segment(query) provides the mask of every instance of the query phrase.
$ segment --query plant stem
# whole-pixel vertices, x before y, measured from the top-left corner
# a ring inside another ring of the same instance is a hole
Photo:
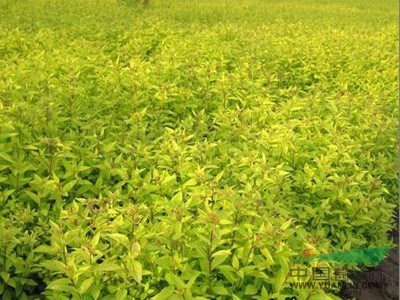
[[[212,228],[210,232],[210,243],[208,247],[207,260],[208,258],[208,268],[209,274],[208,279],[208,283],[210,291],[211,291],[211,282],[212,264],[212,247],[214,231],[213,228]]]
[[[237,225],[238,220],[238,216],[239,212],[240,211],[236,210],[234,224],[234,230],[232,235],[231,244],[231,248],[233,247],[235,239],[236,231],[235,229]]]
[[[6,267],[7,251],[7,245],[5,245],[3,251],[3,260],[4,264],[3,267],[3,271],[5,272],[7,271]]]

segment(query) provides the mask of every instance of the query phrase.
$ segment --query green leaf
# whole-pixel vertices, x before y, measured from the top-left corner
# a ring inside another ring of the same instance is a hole
[[[173,205],[178,205],[182,203],[182,192],[177,192],[179,193],[175,194],[171,200],[171,203],[175,204]]]
[[[113,142],[112,142],[103,146],[103,149],[104,153],[108,153],[114,150],[116,146],[117,142],[115,141]]]
[[[87,290],[91,287],[94,281],[94,278],[92,277],[90,278],[89,278],[83,281],[79,288],[79,291],[81,294],[85,294]]]
[[[173,241],[179,240],[182,236],[182,223],[178,222],[177,222],[173,225],[174,229],[174,236],[173,234],[172,240],[175,240]]]
[[[102,263],[102,264],[96,267],[96,270],[100,272],[115,272],[119,271],[123,269],[120,265],[113,263]]]
[[[4,281],[5,282],[7,283],[10,278],[10,274],[4,271],[3,270],[0,274],[1,277]]]
[[[170,175],[166,176],[162,181],[161,184],[165,186],[166,185],[167,185],[171,182],[175,180],[176,180],[176,175]]]
[[[133,264],[133,268],[135,273],[133,274],[132,274],[134,279],[137,283],[141,283],[142,279],[143,272],[142,265],[141,263],[137,261],[133,261],[132,264]]]
[[[197,183],[196,179],[192,178],[190,179],[183,184],[184,189],[186,187],[192,186],[195,186]]]
[[[109,233],[111,234],[107,234],[106,236],[111,238],[116,241],[127,247],[129,246],[129,241],[128,237],[122,234],[118,233]]]
[[[154,300],[169,300],[174,293],[174,288],[171,286],[167,287],[164,287],[162,291],[152,298]]]
[[[93,238],[91,242],[91,245],[93,249],[97,249],[96,248],[99,242],[101,234],[101,232],[97,232]]]
[[[281,230],[286,230],[290,225],[292,221],[291,219],[283,223],[280,227]]]
[[[176,275],[171,273],[167,273],[165,277],[168,282],[171,286],[178,287],[176,288],[181,289],[185,288],[185,284],[182,279],[181,279]]]
[[[72,282],[67,278],[61,278],[53,281],[48,284],[47,289],[49,289],[64,292],[68,292],[72,294],[73,294],[77,291],[71,286]]]
[[[258,290],[257,289],[254,285],[250,284],[246,286],[245,291],[245,295],[253,295],[257,294]]]
[[[56,253],[55,249],[53,247],[46,245],[41,245],[36,248],[35,249],[34,251],[38,253],[44,253],[52,255],[55,255]]]
[[[235,273],[236,275],[235,269],[232,268],[234,267],[227,265],[220,265],[218,268],[219,272],[221,272],[226,279],[232,284],[233,284],[236,282],[236,278]]]
[[[266,259],[266,265],[269,266],[275,264],[275,263],[271,254],[267,247],[263,247],[261,250],[261,252],[264,256]]]
[[[230,295],[230,293],[228,289],[220,282],[218,282],[214,284],[213,283],[212,290],[214,292],[218,295]]]
[[[126,289],[122,288],[123,289],[119,289],[115,296],[117,297],[115,298],[119,300],[120,298],[121,300],[126,299],[128,292]]]
[[[66,265],[61,262],[60,262],[56,260],[46,260],[39,264],[50,271],[55,272],[64,272],[66,269]]]
[[[215,177],[214,182],[219,183],[219,182],[221,179],[224,173],[224,170],[222,171]]]
[[[64,196],[67,196],[69,191],[73,188],[74,185],[76,184],[77,180],[73,180],[64,185],[62,189],[63,189]]]
[[[231,253],[230,250],[221,250],[212,254],[212,259],[213,257],[212,264],[212,269],[213,269],[221,264],[229,257]]]
[[[41,203],[41,197],[34,193],[28,190],[25,190],[24,193],[32,199],[36,204],[40,205]]]

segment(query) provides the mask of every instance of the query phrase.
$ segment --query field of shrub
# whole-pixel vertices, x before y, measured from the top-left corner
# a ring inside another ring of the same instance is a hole
[[[90,0],[0,0],[0,293],[3,299],[281,299],[294,296],[298,299],[337,299],[336,290],[295,290],[286,284],[293,261],[307,249],[323,254],[354,249],[393,245],[386,235],[393,226],[397,209],[398,37],[398,2],[393,0],[367,1],[284,0],[158,0],[145,7],[136,1]]]

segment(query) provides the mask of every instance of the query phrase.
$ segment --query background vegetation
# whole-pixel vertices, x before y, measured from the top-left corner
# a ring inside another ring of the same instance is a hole
[[[334,299],[333,291],[291,289],[285,284],[293,261],[308,247],[321,254],[391,244],[385,235],[393,225],[397,196],[398,45],[397,2],[392,0],[369,1],[247,0],[219,1],[204,0],[190,1],[176,0],[154,1],[146,8],[134,1],[80,0],[0,0],[0,293],[4,299],[263,299],[295,295],[300,299]]]

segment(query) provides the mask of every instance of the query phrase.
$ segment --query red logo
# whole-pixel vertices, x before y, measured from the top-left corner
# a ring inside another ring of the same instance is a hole
[[[304,250],[302,256],[303,254],[303,258],[315,256],[317,255],[311,252],[311,251],[315,250],[313,249],[309,248]]]

